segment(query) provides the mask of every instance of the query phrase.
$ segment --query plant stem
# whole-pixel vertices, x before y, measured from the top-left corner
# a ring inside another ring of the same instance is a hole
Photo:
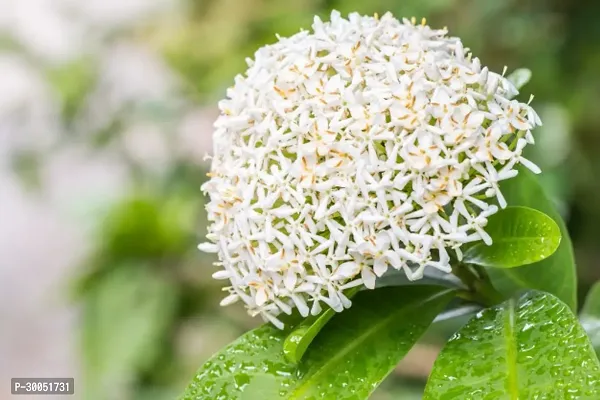
[[[501,303],[505,299],[493,286],[485,269],[460,263],[453,269],[453,273],[464,283],[468,290],[460,291],[458,295],[466,300],[476,302],[488,307]]]

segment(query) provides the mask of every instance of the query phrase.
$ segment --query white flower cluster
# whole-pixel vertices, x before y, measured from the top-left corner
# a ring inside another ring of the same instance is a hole
[[[200,245],[201,250],[218,253],[220,270],[213,277],[231,281],[223,306],[242,299],[252,315],[259,314],[281,328],[277,315],[297,309],[302,315],[319,314],[323,303],[339,312],[352,304],[342,291],[360,285],[373,288],[376,280],[390,268],[404,271],[410,280],[421,278],[427,266],[451,273],[449,250],[460,259],[460,245],[479,240],[492,243],[484,228],[488,217],[507,205],[498,187],[500,181],[514,177],[519,163],[538,173],[538,168],[521,156],[525,145],[534,142],[530,130],[541,123],[531,106],[510,99],[518,92],[508,80],[486,68],[464,48],[459,38],[447,37],[447,32],[406,20],[400,22],[391,15],[368,17],[350,13],[348,20],[333,12],[329,23],[314,17],[313,32],[304,31],[258,50],[245,75],[239,75],[219,106],[222,113],[215,124],[214,149],[210,179],[202,189],[211,196],[207,208],[210,222],[208,242]]]

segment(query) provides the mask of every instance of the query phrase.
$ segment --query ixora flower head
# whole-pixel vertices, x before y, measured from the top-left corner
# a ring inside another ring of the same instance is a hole
[[[381,18],[350,14],[348,20],[333,12],[329,23],[315,17],[312,32],[304,31],[258,50],[244,75],[238,75],[220,105],[221,115],[215,123],[213,165],[203,189],[210,197],[208,242],[200,245],[201,250],[218,253],[220,270],[213,277],[230,280],[223,306],[242,299],[252,315],[258,314],[282,328],[278,315],[296,308],[303,316],[320,313],[323,303],[339,312],[351,305],[343,290],[360,285],[374,289],[376,279],[390,269],[402,270],[411,281],[421,278],[427,267],[450,273],[450,253],[461,259],[461,245],[474,241],[492,242],[484,230],[488,217],[507,205],[499,189],[499,182],[517,176],[516,165],[521,164],[537,173],[539,169],[521,155],[525,146],[534,141],[530,131],[542,122],[530,106],[511,99],[518,93],[513,85],[501,75],[489,71],[464,48],[459,38],[446,36],[447,30],[438,30],[407,20],[399,21],[389,13]]]

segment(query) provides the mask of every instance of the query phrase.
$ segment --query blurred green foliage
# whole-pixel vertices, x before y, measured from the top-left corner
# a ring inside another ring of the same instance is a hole
[[[545,188],[560,206],[574,240],[582,297],[592,282],[600,277],[600,208],[596,205],[600,195],[600,156],[600,114],[596,109],[600,103],[600,2],[560,0],[308,0],[188,0],[180,7],[137,26],[109,34],[106,41],[132,40],[156,50],[181,79],[180,100],[189,107],[214,107],[235,75],[245,69],[245,59],[261,46],[276,41],[275,33],[285,36],[309,27],[315,14],[327,19],[330,11],[373,13],[393,12],[397,17],[426,17],[430,26],[448,26],[451,35],[460,36],[484,64],[497,71],[527,67],[534,72],[520,99],[526,100],[534,92],[534,104],[546,124],[535,132],[538,143],[530,155],[542,168]],[[130,105],[112,114],[92,134],[76,136],[95,150],[116,152],[129,168],[133,183],[131,193],[124,193],[100,221],[91,254],[77,279],[76,292],[84,310],[81,330],[85,383],[89,399],[171,399],[209,354],[258,321],[249,321],[240,305],[219,310],[220,284],[210,279],[212,259],[194,250],[205,230],[203,199],[199,189],[205,171],[199,162],[169,148],[169,162],[160,170],[131,158],[120,139],[133,118],[164,122],[166,143],[172,143],[170,123],[181,117],[181,107],[165,98],[165,104]],[[72,134],[86,124],[85,108],[88,97],[98,84],[98,55],[90,54],[61,66],[44,67],[45,74],[61,102],[62,117]],[[408,386],[390,380],[378,393],[379,398],[419,398],[423,382],[414,382]],[[39,182],[37,161],[27,152],[15,164],[30,182]],[[426,336],[434,343],[451,331],[443,328]],[[20,51],[12,40],[0,38],[6,51]],[[189,338],[202,342],[194,347]],[[83,119],[83,126],[71,123]]]
[[[96,68],[91,58],[81,58],[60,66],[52,68],[47,71],[47,79],[58,94],[62,105],[62,116],[67,121],[71,121],[77,114],[85,99],[86,94],[94,87],[95,81],[97,74]]]
[[[167,343],[175,320],[179,293],[171,281],[153,273],[144,264],[117,264],[113,270],[100,279],[86,291],[82,331],[83,361],[85,365],[85,398],[106,398],[110,395],[118,398],[132,389],[141,374],[155,374],[161,358],[168,349]]]

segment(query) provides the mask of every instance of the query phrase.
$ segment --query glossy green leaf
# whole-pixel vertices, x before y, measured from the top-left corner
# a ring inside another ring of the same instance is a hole
[[[568,306],[551,294],[540,292],[529,292],[517,300],[512,299],[498,306],[482,311],[451,338],[440,354],[436,361],[427,385],[424,398],[434,400],[475,399],[596,399],[600,398],[600,365],[587,336]]]
[[[507,78],[515,87],[518,91],[529,82],[532,76],[531,70],[524,68],[519,68],[512,72]]]
[[[495,288],[505,295],[510,296],[524,289],[536,289],[552,293],[570,306],[572,310],[576,310],[576,272],[571,241],[565,225],[562,219],[540,185],[536,176],[527,170],[520,168],[518,177],[501,182],[501,190],[509,205],[530,207],[540,211],[551,217],[559,226],[562,238],[558,249],[549,257],[541,261],[522,267],[511,269],[488,268],[488,272]]]
[[[580,316],[581,323],[588,335],[597,354],[600,355],[600,282],[596,282],[592,287],[588,293],[583,307]]]
[[[588,293],[584,304],[581,310],[582,315],[594,316],[600,319],[600,282],[596,282],[590,289]]]
[[[300,362],[309,345],[317,335],[336,313],[333,309],[329,308],[317,316],[313,316],[309,317],[305,320],[290,333],[285,340],[283,347],[283,351],[286,358],[290,361],[296,363]]]
[[[292,331],[286,339],[283,346],[284,354],[289,361],[299,363],[309,346],[317,335],[336,313],[333,309],[327,307],[320,315],[307,317]],[[346,297],[351,298],[358,292],[359,287],[354,287],[345,292]]]
[[[487,245],[481,240],[467,250],[464,255],[465,262],[488,267],[505,268],[517,267],[543,260],[553,254],[558,247],[561,240],[561,235],[559,227],[553,219],[541,212],[531,208],[519,206],[513,206],[505,209],[490,217],[485,230],[493,239],[492,245]]]
[[[351,308],[335,316],[323,329],[309,347],[300,364],[288,361],[283,352],[283,344],[290,331],[280,331],[268,323],[244,335],[218,353],[202,366],[183,396],[183,400],[210,399],[270,399],[278,396],[287,399],[343,398],[364,399],[373,391],[410,349],[453,296],[452,290],[429,286],[393,287],[361,292],[356,295]]]
[[[482,310],[481,306],[475,303],[470,303],[466,304],[456,297],[446,308],[446,309],[435,318],[432,324],[421,340],[426,343],[432,343],[438,345],[445,342],[457,331],[461,328],[477,313]]]

